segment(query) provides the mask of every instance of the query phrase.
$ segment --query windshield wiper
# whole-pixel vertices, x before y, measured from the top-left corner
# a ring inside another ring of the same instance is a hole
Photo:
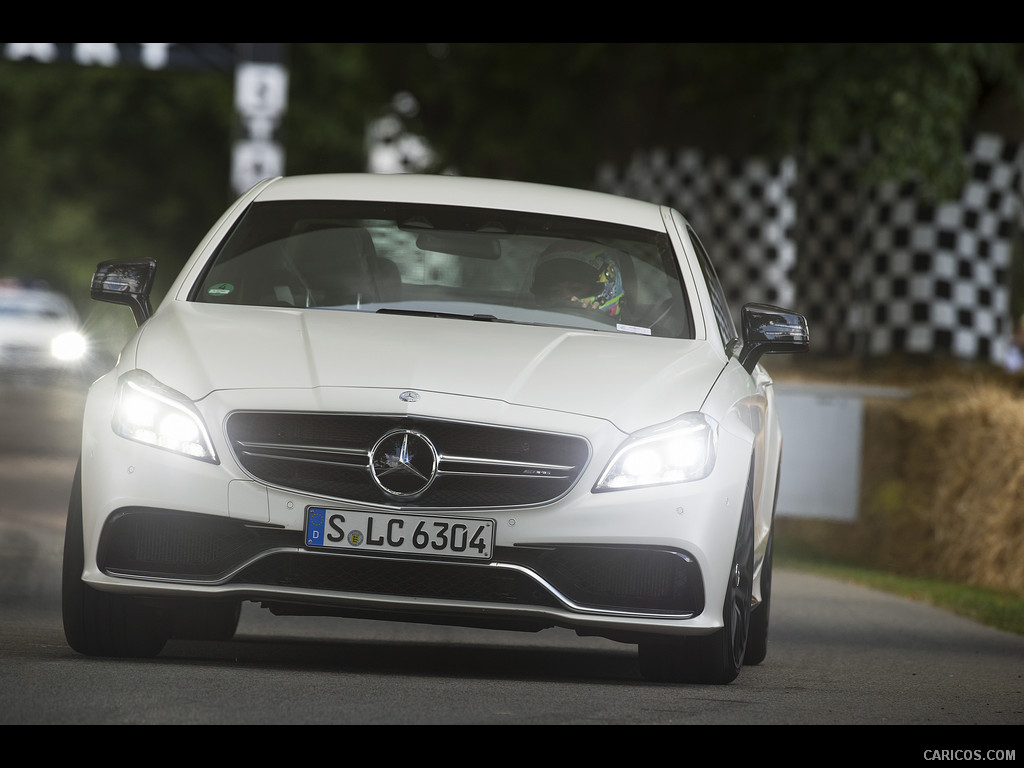
[[[472,320],[490,322],[515,323],[515,321],[501,319],[491,314],[478,313],[473,314],[450,313],[435,311],[386,308],[377,309],[376,313],[441,318]]]

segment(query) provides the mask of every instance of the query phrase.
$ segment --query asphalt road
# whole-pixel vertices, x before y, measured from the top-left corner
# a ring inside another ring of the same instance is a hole
[[[767,661],[757,667],[745,668],[736,682],[724,687],[653,684],[640,679],[633,647],[554,630],[525,634],[325,619],[275,617],[247,604],[236,640],[228,643],[172,642],[157,659],[144,661],[99,660],[78,656],[64,643],[59,608],[60,558],[66,502],[77,452],[82,392],[74,388],[0,386],[0,724],[392,724],[522,725],[615,724],[720,725],[737,724],[836,725],[928,725],[926,741],[883,749],[886,757],[920,759],[922,748],[977,748],[977,730],[937,728],[941,726],[1017,726],[1024,723],[1024,640],[912,601],[810,575],[778,569],[773,597],[773,625]],[[1006,761],[1021,755],[1019,729],[982,729],[982,748],[995,750],[990,759]],[[869,749],[868,756],[884,754],[871,731],[841,751]]]

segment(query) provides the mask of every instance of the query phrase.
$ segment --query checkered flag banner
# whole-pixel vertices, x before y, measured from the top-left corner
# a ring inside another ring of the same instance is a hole
[[[1020,145],[990,134],[975,137],[966,151],[968,178],[959,199],[935,203],[925,201],[913,184],[886,183],[867,188],[856,176],[867,150],[857,149],[844,155],[807,162],[788,157],[773,163],[757,160],[738,162],[706,157],[690,149],[671,154],[662,150],[637,153],[625,168],[601,167],[595,186],[604,191],[671,205],[682,211],[694,225],[713,258],[735,311],[745,302],[760,301],[791,307],[809,317],[816,352],[827,354],[947,354],[961,359],[1002,362],[1011,335],[1010,278],[1014,234],[1022,224],[1022,174],[1024,151]]]

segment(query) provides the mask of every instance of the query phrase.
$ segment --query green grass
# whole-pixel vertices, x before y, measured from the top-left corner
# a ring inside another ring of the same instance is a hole
[[[812,572],[920,601],[971,619],[991,627],[1024,636],[1024,597],[1014,594],[919,577],[906,576],[872,570],[851,564],[836,563],[805,552],[788,552],[784,550],[776,552],[775,562],[777,566]]]

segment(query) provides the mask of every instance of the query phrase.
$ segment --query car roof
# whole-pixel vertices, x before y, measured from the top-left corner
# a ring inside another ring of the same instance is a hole
[[[36,285],[22,285],[9,281],[0,281],[0,303],[5,304],[58,306],[64,308],[68,308],[72,306],[70,299],[63,294],[45,287]]]
[[[79,317],[74,305],[68,297],[58,292],[38,287],[16,287],[8,285],[0,285],[0,315],[7,322],[14,318],[26,319],[31,318],[35,322],[41,319],[52,321],[78,323]]]
[[[550,214],[608,222],[664,232],[665,226],[661,207],[657,204],[606,193],[526,182],[421,174],[325,174],[318,175],[283,177],[272,180],[257,194],[256,201],[328,199],[386,202],[405,202],[499,209]]]

